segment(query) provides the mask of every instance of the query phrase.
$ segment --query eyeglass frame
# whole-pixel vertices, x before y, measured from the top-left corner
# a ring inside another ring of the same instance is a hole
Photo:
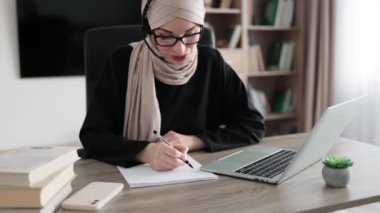
[[[188,34],[184,34],[184,35],[180,37],[176,36],[170,36],[156,35],[154,31],[153,30],[152,34],[157,45],[163,47],[171,47],[175,46],[178,42],[179,41],[180,41],[185,45],[191,45],[199,43],[200,39],[201,39],[201,35],[203,31],[203,26],[199,25],[200,29],[200,31],[195,33]],[[157,38],[173,38],[177,40],[172,44],[170,45],[162,45],[157,42]],[[185,44],[183,40],[183,39],[187,37],[193,36],[195,35],[199,35],[199,40],[197,42]]]

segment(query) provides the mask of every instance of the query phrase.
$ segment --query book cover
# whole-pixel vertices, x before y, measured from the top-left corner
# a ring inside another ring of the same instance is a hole
[[[272,107],[273,107],[273,112],[278,113],[283,113],[290,112],[293,110],[292,99],[292,93],[291,89],[288,89],[284,90],[279,90],[275,92],[274,99]]]
[[[281,26],[281,22],[283,21],[285,14],[285,3],[284,1],[286,0],[278,0],[277,8],[274,22],[274,26]]]
[[[279,69],[283,71],[290,71],[292,66],[292,62],[294,57],[294,42],[284,42],[283,44],[280,58]]]
[[[79,158],[76,152],[77,147],[62,147],[56,146],[54,147],[24,147],[8,151],[0,154],[0,185],[13,186],[26,186],[30,187],[51,175],[59,171],[78,160]]]
[[[265,11],[266,23],[269,25],[274,25],[275,23],[276,17],[278,6],[278,1],[280,0],[267,0],[266,2]]]
[[[250,45],[249,52],[249,58],[250,72],[255,73],[256,71],[256,73],[260,71],[258,59],[257,50],[256,45],[252,45],[251,47]]]
[[[45,207],[41,208],[10,208],[0,209],[0,213],[51,213],[55,212],[59,209],[62,202],[71,194],[72,190],[71,182],[69,182],[55,195],[53,197],[51,200],[49,200]]]
[[[276,12],[275,21],[274,25],[277,26],[285,27],[289,27],[292,25],[294,16],[295,3],[294,0],[278,0],[277,10]]]
[[[268,70],[279,70],[279,66],[282,49],[282,42],[275,42],[272,46],[270,50],[267,62],[268,64],[267,63]]]
[[[283,18],[281,19],[280,24],[282,26],[288,27],[293,25],[294,18],[295,12],[295,0],[283,0],[285,1],[284,12]]]
[[[71,165],[67,167],[61,171],[52,175],[38,183],[32,187],[25,187],[3,186],[0,187],[0,208],[38,208],[45,207],[49,201],[51,199],[67,184],[71,182],[75,177],[74,168],[72,163]]]
[[[257,49],[258,57],[259,69],[260,71],[264,71],[266,70],[264,56],[263,57],[263,52],[260,44],[259,46],[258,44]]]
[[[249,52],[250,70],[252,70],[252,72],[260,72],[265,71],[265,64],[260,44],[255,44],[250,47]]]
[[[256,89],[251,87],[249,91],[250,91],[251,98],[254,106],[263,116],[265,118],[270,111],[266,97],[266,96],[263,91],[259,90]]]
[[[286,98],[286,90],[279,90],[275,92],[272,107],[272,111],[276,113],[283,113],[286,103],[285,104]]]

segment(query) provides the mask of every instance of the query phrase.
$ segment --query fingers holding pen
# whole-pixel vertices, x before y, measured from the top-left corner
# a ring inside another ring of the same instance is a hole
[[[182,160],[186,160],[187,158],[187,154],[189,149],[188,148],[186,145],[177,143],[174,143],[172,146],[174,149],[181,153],[181,155],[177,158],[180,158]]]
[[[180,159],[184,158],[183,154],[177,150],[177,149],[166,144],[162,142],[158,142],[156,143],[152,143],[148,145],[148,147],[149,153],[146,153],[150,156],[148,162],[151,166],[154,169],[160,171],[171,170],[183,165],[183,161]]]

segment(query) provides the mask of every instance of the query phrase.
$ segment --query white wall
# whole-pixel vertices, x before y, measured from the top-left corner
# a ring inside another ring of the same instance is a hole
[[[0,0],[0,149],[6,149],[26,145],[42,145],[79,144],[78,134],[85,115],[85,81],[83,76],[77,77],[43,78],[21,79],[19,72],[17,35],[15,0]]]

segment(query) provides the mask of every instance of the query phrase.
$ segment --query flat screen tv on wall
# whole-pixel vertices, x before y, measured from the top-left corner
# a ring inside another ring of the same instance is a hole
[[[76,75],[82,75],[84,72],[83,38],[86,31],[91,28],[112,25],[135,24],[141,23],[140,6],[141,8],[141,0],[17,0],[17,17],[19,44],[21,77],[71,76]]]

